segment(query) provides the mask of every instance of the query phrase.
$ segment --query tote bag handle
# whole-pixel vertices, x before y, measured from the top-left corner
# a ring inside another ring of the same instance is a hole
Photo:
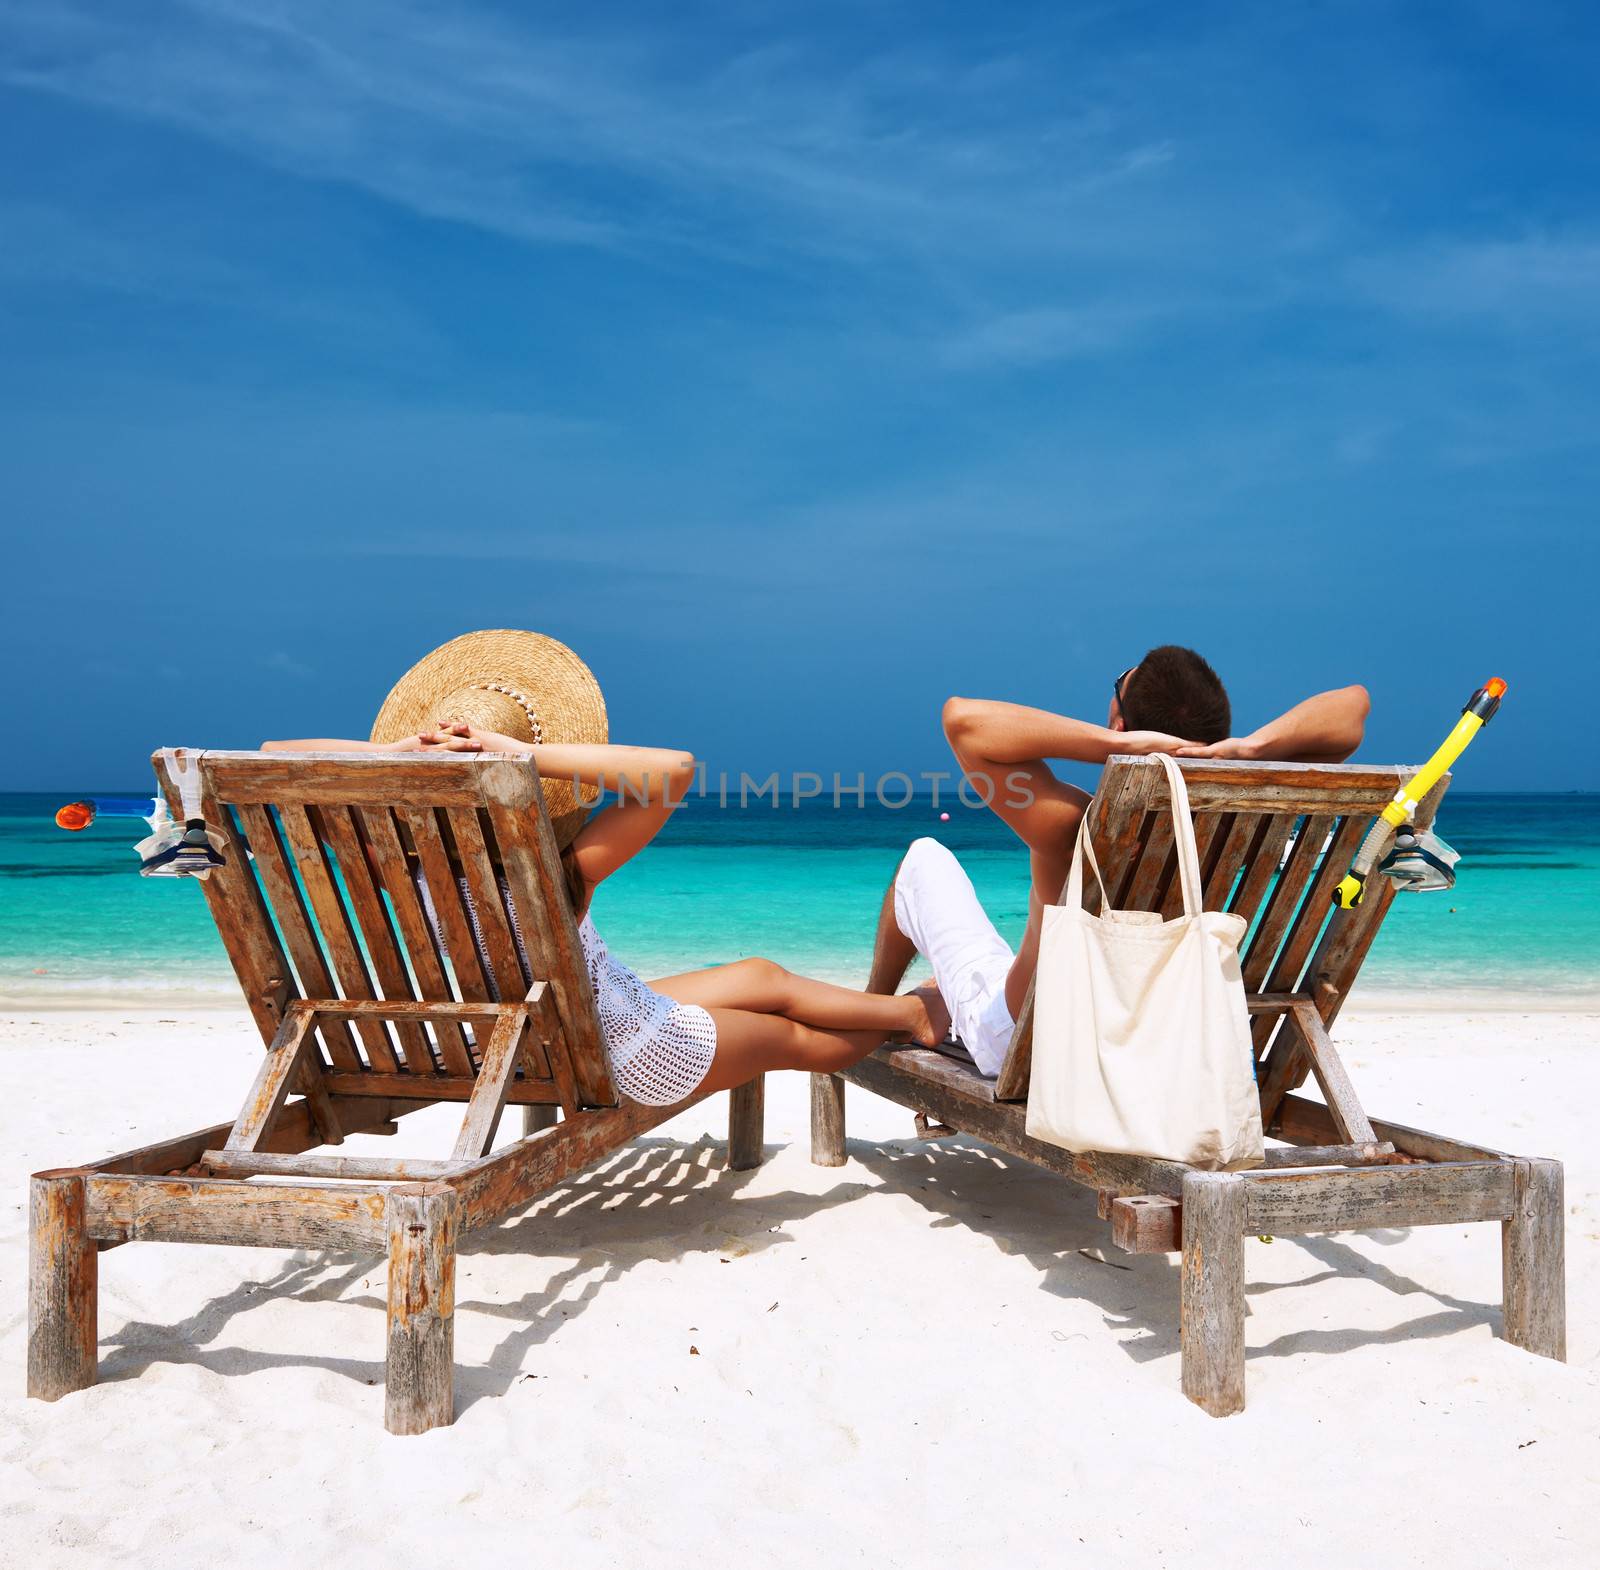
[[[1203,896],[1201,870],[1185,780],[1175,760],[1167,754],[1156,754],[1167,778],[1183,901],[1183,914],[1193,918],[1201,913]],[[1102,912],[1111,909],[1110,902],[1092,845],[1086,812],[1079,831],[1070,870],[1065,902],[1069,909],[1082,909],[1083,863],[1085,854],[1101,892]]]

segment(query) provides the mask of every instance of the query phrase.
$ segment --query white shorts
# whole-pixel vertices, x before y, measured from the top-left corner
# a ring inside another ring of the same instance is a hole
[[[897,926],[931,964],[938,989],[952,1017],[954,1031],[983,1074],[991,1077],[1000,1073],[1015,1025],[1006,1002],[1005,983],[1015,957],[982,908],[969,877],[949,848],[933,838],[920,838],[911,844],[895,878],[894,903]]]

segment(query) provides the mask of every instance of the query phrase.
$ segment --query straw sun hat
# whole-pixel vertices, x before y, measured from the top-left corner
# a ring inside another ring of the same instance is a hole
[[[455,638],[425,656],[401,677],[385,699],[371,731],[372,742],[392,742],[450,721],[462,721],[530,743],[603,744],[608,738],[606,707],[598,682],[584,661],[569,647],[550,637],[530,631],[500,629],[472,632]],[[542,787],[558,844],[564,847],[576,836],[597,793],[586,804],[569,781],[546,779]]]

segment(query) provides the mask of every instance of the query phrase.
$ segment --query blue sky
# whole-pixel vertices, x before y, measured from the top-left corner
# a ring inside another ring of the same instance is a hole
[[[249,745],[268,733],[363,733],[391,680],[428,647],[472,626],[533,625],[574,643],[599,672],[618,738],[692,746],[718,768],[942,768],[937,704],[954,690],[1102,715],[1112,677],[1156,641],[1192,642],[1215,661],[1250,724],[1317,687],[1361,679],[1376,699],[1367,752],[1390,761],[1425,755],[1477,681],[1496,671],[1513,682],[1504,713],[1462,766],[1463,787],[1600,788],[1594,688],[1600,309],[1594,8],[1529,4],[918,4],[418,5],[399,0],[0,4],[0,471],[11,571],[0,643],[13,728],[0,787],[87,790],[137,783],[156,744]]]

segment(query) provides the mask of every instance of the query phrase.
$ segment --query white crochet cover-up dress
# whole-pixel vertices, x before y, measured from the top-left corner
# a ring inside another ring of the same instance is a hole
[[[602,1035],[619,1088],[633,1100],[650,1105],[672,1105],[697,1089],[709,1070],[716,1051],[716,1024],[703,1007],[681,1003],[656,991],[612,954],[587,913],[578,927],[596,999]]]
[[[655,1106],[672,1105],[696,1091],[709,1069],[716,1051],[716,1025],[705,1008],[679,1002],[656,991],[612,954],[587,913],[579,925],[579,934],[596,1001],[603,1040],[619,1090],[634,1101]],[[464,876],[458,883],[491,998],[501,1000],[473,899]],[[508,883],[501,877],[499,887],[525,980],[531,985],[532,972]],[[413,878],[441,952],[448,956],[448,948],[424,878],[418,868]]]

